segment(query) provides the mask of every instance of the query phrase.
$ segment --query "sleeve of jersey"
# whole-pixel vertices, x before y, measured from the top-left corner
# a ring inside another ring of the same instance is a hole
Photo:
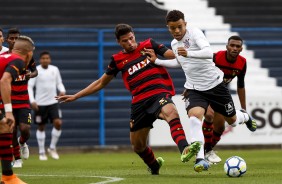
[[[163,60],[157,58],[155,61],[155,64],[161,66],[169,68],[181,68],[181,66],[179,62],[178,63],[177,59]]]
[[[56,67],[57,73],[57,89],[61,92],[65,93],[66,91],[66,90],[63,84],[59,69],[57,68]]]
[[[152,47],[156,54],[163,56],[164,54],[168,49],[164,44],[160,44],[156,42],[152,39],[150,39],[152,46]]]
[[[116,62],[115,62],[113,57],[112,56],[111,61],[107,68],[105,72],[107,75],[112,75],[116,76],[118,74],[119,70],[117,67]]]
[[[36,79],[37,78],[31,78],[28,82],[28,91],[30,103],[36,102],[35,101],[34,94],[34,90],[33,90],[35,85]]]
[[[194,40],[200,49],[201,50],[189,51],[188,52],[188,57],[191,58],[209,59],[212,59],[213,57],[213,52],[208,41],[203,33],[200,29],[196,29],[195,27],[194,31],[193,36],[194,34]]]
[[[15,79],[26,70],[24,70],[25,68],[25,66],[23,61],[19,59],[14,59],[16,60],[11,61],[8,65],[5,70],[5,72],[9,72],[11,75],[14,81],[14,79]]]
[[[243,69],[240,74],[239,74],[237,78],[238,78],[237,83],[237,87],[240,88],[244,88],[245,87],[245,83],[244,80],[246,72],[247,66],[247,65],[246,63]]]

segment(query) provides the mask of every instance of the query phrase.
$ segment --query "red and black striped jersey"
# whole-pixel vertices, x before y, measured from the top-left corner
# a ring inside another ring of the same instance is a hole
[[[244,80],[247,67],[246,59],[240,55],[237,58],[235,62],[231,62],[227,60],[227,52],[226,50],[224,51],[218,51],[218,52],[214,54],[213,60],[216,66],[222,70],[224,74],[224,82],[225,84],[229,84],[233,79],[233,78],[237,76],[238,80],[237,79],[237,84],[238,88],[244,88]]]
[[[32,72],[36,70],[36,66],[34,58],[33,57],[29,63],[30,64],[26,67],[26,71],[25,73],[24,73],[20,75],[12,82],[11,95],[12,104],[13,108],[17,109],[20,108],[30,108],[30,105],[28,91],[28,79],[26,79],[26,73],[27,72]]]
[[[133,52],[128,53],[121,51],[119,53],[112,55],[111,61],[105,74],[112,75],[116,75],[120,70],[122,73],[122,77],[126,88],[131,92],[132,96],[132,103],[136,103],[147,98],[157,94],[164,93],[168,93],[173,96],[175,93],[174,86],[171,78],[167,71],[164,67],[156,65],[148,60],[146,55],[144,53],[144,48],[149,49],[154,49],[155,53],[162,56],[169,49],[162,44],[156,43],[153,39],[148,39],[144,41],[139,43],[138,42],[138,46]]]
[[[11,75],[13,79],[13,81],[17,79],[20,75],[25,74],[26,70],[24,62],[21,58],[21,57],[15,54],[3,54],[5,55],[0,55],[0,78],[2,78],[4,72],[9,72]],[[14,98],[13,91],[11,97],[13,107],[14,109],[15,96]],[[1,109],[5,108],[4,107],[3,103],[1,103],[0,106]],[[0,100],[2,100],[1,96],[0,95]],[[28,105],[29,107],[29,104]]]

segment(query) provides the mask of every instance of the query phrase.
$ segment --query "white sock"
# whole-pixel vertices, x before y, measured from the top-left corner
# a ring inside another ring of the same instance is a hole
[[[62,131],[63,130],[57,130],[57,129],[53,127],[51,134],[52,137],[51,138],[50,148],[52,149],[56,149],[56,146]]]
[[[202,143],[203,145],[204,143],[204,137],[202,129],[202,121],[201,121],[197,118],[193,116],[191,117],[190,118],[190,127],[191,143],[192,143],[196,141],[198,141]]]
[[[237,126],[239,124],[243,124],[250,119],[249,118],[249,117],[247,113],[244,113],[239,110],[236,110],[236,121],[232,124],[230,125],[233,127]]]
[[[39,154],[45,154],[45,140],[46,136],[45,131],[43,131],[37,130],[36,132],[36,136],[39,148]]]
[[[199,159],[204,159],[204,146],[202,143],[200,150],[197,155],[196,158]]]

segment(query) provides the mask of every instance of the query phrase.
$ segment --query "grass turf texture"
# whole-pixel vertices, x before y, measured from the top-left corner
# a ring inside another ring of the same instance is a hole
[[[159,176],[152,176],[147,171],[147,167],[139,157],[132,152],[126,153],[120,153],[116,152],[108,153],[67,154],[60,154],[60,160],[54,160],[50,158],[46,161],[39,161],[37,155],[32,155],[29,159],[25,161],[22,169],[14,169],[14,172],[20,176],[25,181],[30,184],[91,184],[108,181],[109,180],[98,176],[109,177],[114,177],[123,178],[124,180],[115,182],[111,182],[111,184],[180,184],[188,183],[207,184],[216,184],[220,183],[237,184],[243,183],[252,184],[266,184],[264,183],[278,184],[282,184],[282,150],[221,150],[217,153],[223,160],[219,165],[212,165],[208,172],[196,173],[193,169],[194,161],[190,160],[187,164],[180,161],[180,153],[171,151],[167,152],[161,151],[155,151],[155,157],[162,156],[165,161]],[[237,178],[230,178],[224,174],[223,165],[225,160],[229,157],[236,155],[242,157],[247,162],[247,172],[243,177]]]

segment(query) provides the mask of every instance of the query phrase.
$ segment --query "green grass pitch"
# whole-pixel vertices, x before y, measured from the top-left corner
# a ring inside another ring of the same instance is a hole
[[[208,171],[200,173],[193,172],[193,161],[186,163],[180,162],[180,154],[175,151],[155,151],[156,157],[161,156],[166,160],[158,176],[152,176],[147,171],[147,167],[139,157],[134,152],[121,152],[93,153],[61,154],[59,160],[53,160],[50,158],[46,161],[39,161],[37,155],[32,155],[28,160],[24,161],[23,168],[19,169],[14,169],[14,172],[20,176],[25,181],[29,184],[105,184],[109,183],[114,184],[202,184],[239,184],[243,183],[250,184],[282,184],[282,150],[266,150],[220,150],[218,153],[223,161],[217,165],[213,165]],[[229,157],[236,155],[242,157],[247,162],[247,172],[243,177],[237,178],[230,178],[224,174],[223,167],[224,161]]]

